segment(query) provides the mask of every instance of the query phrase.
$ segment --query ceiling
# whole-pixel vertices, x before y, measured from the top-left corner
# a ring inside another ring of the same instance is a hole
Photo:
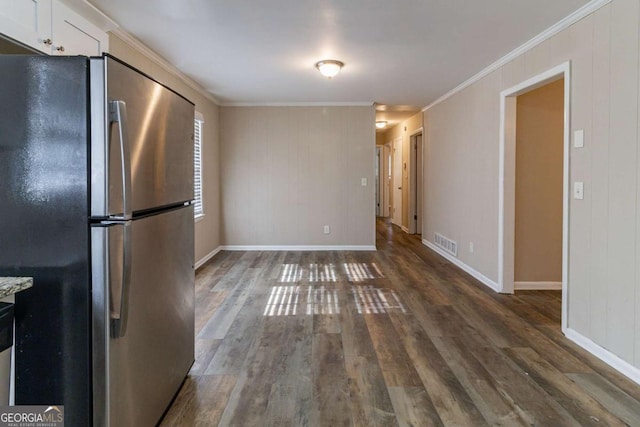
[[[339,104],[378,103],[395,112],[390,124],[419,110],[509,52],[589,2],[585,0],[227,0],[158,0],[151,3],[147,0],[88,0],[95,6],[152,49],[205,88],[223,105],[320,103]],[[313,65],[321,59],[338,59],[346,63],[342,72],[331,80],[321,77]],[[385,119],[383,111],[377,111],[378,119]]]

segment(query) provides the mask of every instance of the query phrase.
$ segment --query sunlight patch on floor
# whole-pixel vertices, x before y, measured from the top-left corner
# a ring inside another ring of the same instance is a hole
[[[300,293],[300,286],[277,286],[272,288],[263,315],[266,316],[295,316],[297,312]]]
[[[338,293],[337,289],[327,289],[323,286],[317,287],[310,286],[308,290],[307,301],[307,315],[320,314],[339,314],[340,312]]]
[[[352,290],[357,310],[359,314],[383,314],[392,311],[399,311],[403,313],[408,313],[395,291],[388,289],[382,289],[371,286],[354,286]]]
[[[378,267],[375,263],[344,263],[343,265],[344,269],[349,281],[358,282],[380,278],[384,277],[382,273]]]
[[[295,262],[290,264],[282,264],[278,279],[278,283],[296,283],[302,280],[315,283],[337,282],[340,277],[345,277],[348,281],[355,282],[360,282],[368,280],[372,280],[385,277],[376,263],[343,263],[341,271],[332,263],[327,264],[311,263],[307,265],[302,265]]]

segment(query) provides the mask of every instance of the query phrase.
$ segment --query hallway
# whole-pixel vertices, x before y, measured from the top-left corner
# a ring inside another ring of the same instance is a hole
[[[318,426],[539,425],[640,425],[640,387],[563,337],[560,331],[560,291],[518,292],[516,296],[498,295],[422,245],[420,241],[381,219],[377,220],[377,252],[222,252],[198,271],[196,278],[196,360],[189,376],[161,425],[171,426]]]

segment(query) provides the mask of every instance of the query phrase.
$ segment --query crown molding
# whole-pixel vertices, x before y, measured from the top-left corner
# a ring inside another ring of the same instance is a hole
[[[480,80],[508,63],[514,59],[569,27],[589,15],[611,2],[613,0],[593,0],[582,7],[547,29],[507,54],[475,75],[440,97],[433,102],[422,109],[422,113],[426,111]]]
[[[119,27],[110,32],[136,49],[160,66],[178,77],[188,86],[217,105],[220,105],[219,101],[208,91],[201,85],[186,75],[180,70],[164,58],[158,54],[130,33]]]

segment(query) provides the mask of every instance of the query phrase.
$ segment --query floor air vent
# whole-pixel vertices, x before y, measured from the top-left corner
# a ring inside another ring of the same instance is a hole
[[[457,257],[457,243],[454,241],[438,233],[435,233],[435,244],[444,250],[452,255]]]

